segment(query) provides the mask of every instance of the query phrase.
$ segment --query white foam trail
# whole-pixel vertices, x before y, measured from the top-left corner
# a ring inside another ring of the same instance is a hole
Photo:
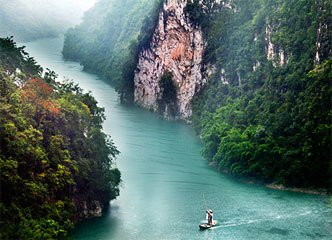
[[[225,222],[221,224],[209,229],[211,230],[220,228],[233,227],[244,225],[251,224],[259,222],[273,221],[276,220],[285,219],[294,217],[298,217],[308,215],[312,213],[310,210],[305,212],[297,214],[298,215],[289,214],[283,215],[279,215],[275,217],[263,219],[254,219],[244,220],[240,220],[236,222]]]

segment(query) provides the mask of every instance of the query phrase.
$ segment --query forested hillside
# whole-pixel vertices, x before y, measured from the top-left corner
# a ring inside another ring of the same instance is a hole
[[[132,101],[133,87],[133,76],[136,65],[136,61],[138,53],[137,49],[141,49],[142,44],[147,44],[154,28],[159,6],[160,0],[141,0],[143,1],[131,0],[122,1],[114,0],[109,0],[105,1],[100,1],[90,10],[86,12],[82,23],[78,26],[69,30],[66,35],[63,52],[64,58],[78,61],[83,65],[85,70],[95,73],[113,85],[121,95],[123,100],[128,101]]]
[[[205,62],[215,64],[215,72],[204,89],[195,97],[193,123],[204,143],[203,155],[222,169],[236,175],[258,176],[269,181],[288,185],[326,187],[332,185],[331,126],[331,99],[332,93],[331,82],[332,78],[331,65],[331,1],[290,1],[281,0],[275,1],[249,1],[233,0],[229,6],[219,9],[203,8],[195,1],[187,6],[187,12],[194,22],[202,27],[207,43]]]
[[[253,176],[271,182],[292,186],[317,187],[331,187],[332,182],[331,143],[331,93],[331,55],[331,0],[301,0],[297,1],[277,0],[255,0],[251,1],[241,0],[218,1],[208,0],[179,0],[181,6],[185,2],[184,10],[192,25],[202,30],[205,45],[202,68],[202,76],[208,77],[204,88],[196,92],[192,105],[193,114],[190,120],[202,139],[204,146],[203,155],[222,170],[235,175]],[[64,56],[81,62],[87,70],[96,72],[115,84],[118,91],[129,99],[134,89],[133,80],[137,56],[150,42],[159,9],[164,12],[167,23],[167,14],[174,14],[154,5],[132,0],[116,6],[115,1],[100,2],[98,7],[87,14],[82,25],[68,32],[65,42]],[[175,53],[179,53],[176,43],[171,43]],[[143,16],[150,16],[150,20],[142,24]],[[141,30],[141,35],[134,44],[128,44],[137,37]],[[95,18],[94,14],[99,17],[95,24],[88,22]],[[131,5],[131,10],[125,10],[127,5]],[[144,36],[144,29],[150,29]],[[157,35],[153,41],[159,41]],[[177,41],[170,36],[171,41]],[[147,71],[154,69],[147,67]],[[152,83],[148,78],[147,83]]]
[[[102,123],[104,119],[103,109],[97,106],[97,102],[90,93],[83,93],[79,87],[71,82],[57,82],[55,73],[51,71],[46,72],[44,77],[41,76],[42,68],[24,51],[24,47],[17,47],[12,38],[0,38],[0,162],[1,182],[0,221],[0,239],[67,239],[69,231],[75,222],[81,219],[101,214],[109,205],[109,201],[116,198],[119,193],[120,172],[117,168],[113,168],[114,159],[118,152],[111,139],[102,132]]]

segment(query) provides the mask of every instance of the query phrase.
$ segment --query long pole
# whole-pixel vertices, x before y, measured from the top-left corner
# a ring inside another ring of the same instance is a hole
[[[205,201],[206,210],[208,210],[207,203],[205,198],[205,194],[203,192],[204,203]]]

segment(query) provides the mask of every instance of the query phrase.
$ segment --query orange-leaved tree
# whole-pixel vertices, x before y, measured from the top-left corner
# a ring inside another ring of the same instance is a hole
[[[28,104],[28,110],[32,116],[38,126],[46,117],[53,117],[59,114],[59,105],[55,102],[56,96],[55,92],[53,87],[46,83],[41,79],[37,78],[33,78],[26,82],[23,86],[19,92],[21,97],[21,100],[27,104]]]

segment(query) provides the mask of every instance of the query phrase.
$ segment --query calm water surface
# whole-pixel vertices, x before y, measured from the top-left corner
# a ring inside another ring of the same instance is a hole
[[[112,136],[116,145],[121,152],[117,160],[117,165],[122,172],[123,182],[120,197],[111,203],[111,209],[104,217],[90,220],[77,225],[73,233],[73,238],[79,240],[115,240],[164,239],[274,239],[332,239],[332,210],[328,207],[328,197],[272,190],[260,186],[242,184],[228,177],[222,175],[210,168],[200,154],[201,145],[191,128],[182,123],[163,121],[151,113],[140,109],[121,106],[114,89],[94,75],[83,72],[81,66],[77,63],[63,60],[61,54],[63,37],[39,40],[25,44],[29,53],[44,67],[48,67],[58,73],[60,80],[64,77],[75,80],[85,91],[92,91],[93,95],[98,101],[100,106],[104,107],[107,118],[104,124],[104,131]],[[208,207],[213,209],[215,217],[221,223],[218,227],[205,231],[198,231],[198,224],[204,217],[205,205],[203,195],[205,195]]]

